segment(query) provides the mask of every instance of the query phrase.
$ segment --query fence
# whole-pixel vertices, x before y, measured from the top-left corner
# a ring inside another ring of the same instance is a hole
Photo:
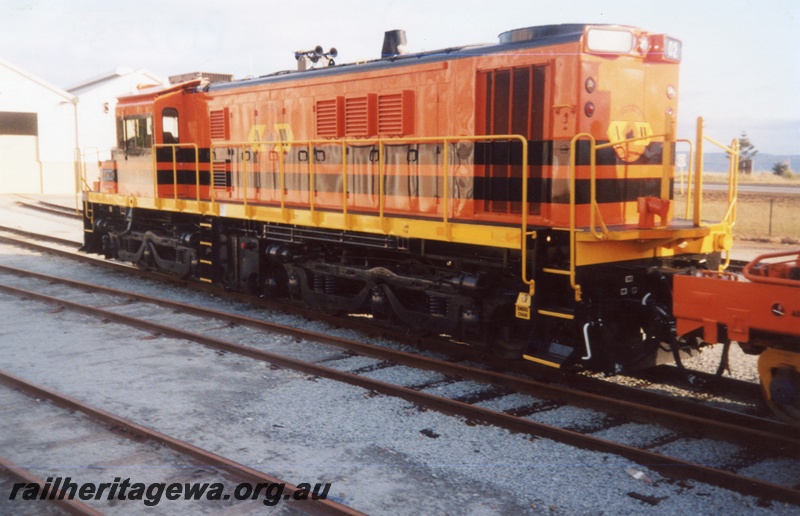
[[[755,194],[740,192],[738,197],[737,218],[733,231],[735,236],[761,237],[769,237],[781,239],[793,239],[800,242],[800,195]],[[727,198],[725,192],[704,192],[702,219],[707,220],[719,220],[725,213],[727,206]],[[685,205],[685,195],[681,195],[676,187],[675,198],[675,213],[679,216],[684,215]]]

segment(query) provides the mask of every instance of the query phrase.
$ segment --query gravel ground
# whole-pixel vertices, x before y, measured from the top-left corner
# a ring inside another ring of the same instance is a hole
[[[36,303],[0,294],[0,368],[48,386],[145,425],[295,483],[332,482],[331,497],[370,514],[458,513],[463,514],[636,514],[647,512],[674,514],[796,514],[798,508],[777,503],[764,507],[757,499],[693,481],[671,481],[644,467],[614,456],[577,449],[553,441],[521,435],[424,410],[408,402],[225,353],[215,352],[189,342],[165,338]],[[219,305],[225,302],[115,274],[0,245],[0,263],[94,281],[139,291],[160,290],[160,294],[186,302]],[[81,228],[76,223],[14,207],[12,197],[0,197],[0,224],[49,231],[64,238],[81,239]],[[264,349],[279,349],[290,354],[326,356],[325,350],[281,337],[253,337]],[[644,443],[659,439],[652,427],[631,424],[606,430],[607,435],[623,432]],[[392,369],[372,371],[369,375],[384,379],[399,373],[407,385],[437,380],[434,375]],[[539,414],[563,423],[579,416],[591,424],[598,415],[577,409],[558,409]],[[484,406],[517,406],[531,403],[530,397],[512,395],[484,402]],[[173,514],[195,513],[192,502],[163,502],[158,508]],[[10,460],[37,466],[28,454],[11,446],[1,450]],[[460,382],[439,386],[451,393],[473,394],[476,387]],[[42,477],[58,475],[63,463],[33,470]],[[356,369],[376,362],[353,357],[347,367]],[[291,318],[281,314],[259,314],[282,322]],[[709,461],[724,461],[724,450],[710,456]],[[637,470],[644,472],[650,482],[632,477]],[[89,468],[97,459],[87,456],[82,464]],[[775,467],[786,469],[797,464],[776,462]],[[694,446],[685,453],[698,453]]]
[[[57,471],[57,475],[76,484],[113,482],[115,478],[132,478],[144,483],[176,482],[227,483],[231,493],[236,484],[225,479],[221,473],[195,463],[189,458],[151,441],[137,442],[116,434],[103,424],[99,424],[82,414],[65,410],[2,386],[0,390],[0,404],[3,408],[3,417],[0,421],[0,449],[13,450],[17,463],[29,464],[40,470]],[[0,496],[0,512],[7,514],[36,513],[50,504],[21,499],[8,500],[6,496]],[[85,502],[94,509],[117,514],[140,514],[142,505],[134,503],[122,504],[102,499]],[[211,514],[221,509],[228,509],[238,503],[233,500],[199,504],[195,507],[200,513]],[[241,508],[255,510],[256,505],[247,500]]]

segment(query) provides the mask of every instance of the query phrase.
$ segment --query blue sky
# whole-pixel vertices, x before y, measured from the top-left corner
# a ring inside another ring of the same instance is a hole
[[[0,7],[0,57],[57,86],[66,87],[120,67],[145,68],[163,77],[193,71],[232,73],[238,78],[295,68],[293,52],[320,45],[339,49],[339,63],[379,57],[384,30],[405,29],[411,52],[474,43],[497,42],[497,34],[514,28],[559,23],[606,23],[630,25],[676,37],[684,41],[680,88],[679,130],[683,136],[693,135],[695,117],[704,115],[708,132],[725,143],[745,131],[761,153],[800,154],[800,0],[672,0],[666,1],[590,0],[349,0],[338,2],[251,0],[128,0],[2,0]]]

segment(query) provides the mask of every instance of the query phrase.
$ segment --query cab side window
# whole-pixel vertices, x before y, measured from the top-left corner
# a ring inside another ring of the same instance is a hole
[[[174,108],[165,108],[162,113],[162,126],[163,144],[176,144],[180,143],[179,136],[178,111]]]
[[[125,155],[140,156],[150,151],[153,144],[153,119],[151,115],[135,115],[117,119],[118,139],[118,148],[125,151]]]

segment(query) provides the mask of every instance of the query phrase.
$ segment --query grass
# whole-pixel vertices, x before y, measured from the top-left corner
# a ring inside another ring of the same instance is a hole
[[[749,193],[740,192],[738,196],[736,222],[733,231],[735,237],[742,239],[772,241],[793,244],[800,244],[800,195]],[[727,206],[727,192],[703,192],[702,220],[713,222],[720,221],[724,216]],[[685,214],[686,196],[681,194],[676,187],[675,200],[675,217],[683,218]]]

